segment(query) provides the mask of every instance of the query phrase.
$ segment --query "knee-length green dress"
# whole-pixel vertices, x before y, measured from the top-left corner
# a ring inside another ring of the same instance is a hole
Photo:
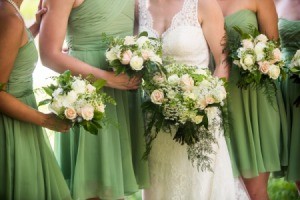
[[[300,107],[295,107],[294,102],[300,94],[300,85],[295,83],[290,79],[288,79],[283,82],[282,87],[283,94],[286,108],[288,125],[289,137],[289,158],[287,175],[287,179],[291,181],[300,181]],[[289,64],[293,56],[300,47],[300,21],[291,21],[284,19],[279,19],[279,29],[282,48],[282,51],[287,64]]]
[[[101,199],[119,199],[138,191],[141,188],[146,188],[149,184],[148,163],[142,159],[145,149],[143,116],[140,107],[140,97],[138,92],[129,92],[105,87],[104,91],[116,100],[117,106],[109,105],[106,108],[106,114],[109,122],[99,131],[98,135],[93,135],[79,128],[72,128],[70,135],[59,135],[56,139],[55,144],[56,154],[66,179],[69,183],[74,199],[84,199],[98,197]],[[93,66],[108,70],[108,65],[105,58],[105,53],[107,46],[102,42],[101,34],[105,33],[110,36],[120,36],[133,35],[134,0],[85,0],[80,6],[72,10],[68,22],[67,36],[66,40],[69,48],[70,55]]]
[[[36,125],[14,119],[4,114],[0,113],[0,199],[7,200],[57,200],[72,199],[67,185],[61,172],[58,164],[52,151],[47,137],[42,128]],[[6,92],[10,94],[25,104],[37,110],[36,101],[33,92],[32,79],[32,75],[38,58],[38,54],[32,38],[30,37],[28,43],[19,49],[13,68],[8,81]]]
[[[259,173],[278,171],[287,164],[287,132],[285,112],[282,96],[280,89],[277,90],[277,95],[273,99],[273,104],[272,106],[264,92],[264,88],[258,89],[253,87],[246,89],[238,88],[236,84],[240,77],[238,69],[231,65],[230,76],[228,86],[228,117],[229,127],[226,131],[229,138],[227,141],[231,156],[234,174],[236,176],[241,176],[245,178],[251,178],[259,175]],[[228,16],[225,19],[226,29],[228,37],[234,37],[238,43],[240,40],[239,35],[231,28],[234,26],[238,26],[245,32],[249,31],[249,26],[258,27],[256,13],[250,10],[245,9]]]

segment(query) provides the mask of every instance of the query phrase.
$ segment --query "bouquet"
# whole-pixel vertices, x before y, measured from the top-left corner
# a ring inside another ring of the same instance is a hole
[[[161,68],[161,71],[153,75],[151,79],[144,81],[143,86],[146,93],[150,97],[148,101],[144,102],[143,109],[146,114],[148,122],[146,133],[147,148],[145,155],[147,157],[151,149],[151,143],[162,129],[170,132],[173,127],[177,128],[174,136],[174,140],[181,144],[188,144],[188,155],[193,164],[196,164],[198,169],[205,170],[210,169],[210,159],[209,154],[213,153],[212,145],[216,142],[214,135],[213,127],[220,127],[213,124],[220,123],[219,116],[219,107],[223,105],[227,94],[224,86],[224,82],[220,79],[212,76],[208,70],[199,69],[194,66],[190,66],[182,64],[169,64]]]
[[[238,32],[241,37],[241,42],[237,44],[235,40],[228,41],[229,45],[230,58],[240,71],[241,76],[237,83],[238,87],[246,89],[250,85],[258,87],[263,86],[267,87],[266,91],[269,92],[268,87],[272,87],[276,91],[276,86],[274,80],[276,80],[281,76],[285,77],[284,63],[281,57],[281,52],[279,48],[279,44],[275,41],[269,40],[264,34],[260,34],[256,28],[250,28],[250,33],[245,33],[238,27],[234,27],[234,30]]]
[[[154,38],[150,38],[146,32],[142,32],[137,36],[126,36],[125,38],[115,37],[107,37],[104,33],[103,36],[104,40],[109,46],[106,52],[106,58],[110,65],[116,73],[117,75],[121,73],[126,73],[130,77],[137,75],[143,75],[146,70],[152,70],[157,68],[157,65],[160,65],[162,62],[161,55],[162,57],[162,45],[160,40]]]
[[[62,119],[67,119],[71,121],[74,125],[78,125],[83,126],[84,129],[92,134],[98,134],[98,129],[102,127],[101,123],[105,116],[105,108],[107,103],[115,104],[114,100],[101,91],[101,88],[105,85],[105,81],[103,80],[92,81],[93,77],[91,75],[85,79],[81,77],[72,76],[70,71],[66,71],[58,77],[51,77],[56,82],[46,87],[43,87],[43,89],[50,98],[44,100],[39,103],[39,106],[49,104],[49,110],[55,114]]]
[[[290,68],[289,68],[291,73],[291,77],[294,81],[296,83],[300,83],[300,50],[297,50],[297,51],[293,57],[290,64]],[[300,96],[298,97],[297,98],[294,103],[297,107],[300,105]]]

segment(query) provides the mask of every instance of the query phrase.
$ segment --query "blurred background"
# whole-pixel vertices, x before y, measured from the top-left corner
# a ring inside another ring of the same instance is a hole
[[[300,199],[295,186],[294,183],[287,182],[283,179],[278,179],[270,178],[268,188],[269,195],[271,200],[300,200]],[[57,75],[51,70],[47,68],[42,66],[41,62],[39,60],[37,67],[34,72],[34,87],[39,88],[44,85],[46,85],[49,81],[48,77]],[[24,0],[21,8],[21,12],[28,26],[32,24],[35,19],[35,15],[39,1],[37,0]],[[141,200],[141,191],[135,195],[126,198],[126,200]],[[41,93],[37,92],[36,95],[39,102],[43,97]],[[53,145],[53,133],[49,133],[49,138],[52,145]],[[41,109],[46,112],[47,111],[46,107]],[[38,40],[38,36],[36,39],[36,45]]]

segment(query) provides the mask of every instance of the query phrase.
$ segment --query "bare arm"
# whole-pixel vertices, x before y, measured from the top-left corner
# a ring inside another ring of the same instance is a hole
[[[137,89],[141,79],[130,79],[127,75],[123,74],[115,76],[114,72],[110,72],[96,68],[97,66],[92,66],[62,52],[62,47],[65,36],[66,35],[68,19],[74,3],[74,0],[45,0],[44,6],[46,6],[48,11],[44,16],[41,24],[40,35],[40,53],[43,64],[57,72],[61,73],[66,70],[70,70],[74,75],[80,75],[86,76],[92,74],[97,78],[103,79],[107,81],[107,86],[109,87],[126,90],[133,89]]]
[[[276,11],[275,5],[273,1],[274,0],[256,0],[257,10],[257,15],[259,27],[260,32],[267,35],[269,37],[268,38],[277,40],[279,36],[278,31],[278,17]]]
[[[17,54],[19,49],[22,44],[22,37],[24,33],[24,25],[22,20],[15,16],[10,16],[0,20],[0,26],[3,27],[0,31],[0,72],[0,83],[7,83],[10,75],[12,71]],[[46,127],[50,129],[59,131],[63,132],[69,129],[69,124],[57,118],[51,114],[44,114],[28,106],[20,101],[16,98],[5,91],[0,91],[0,112],[15,119],[22,121],[27,122]]]
[[[202,29],[211,51],[215,59],[216,67],[214,74],[215,76],[228,78],[229,74],[229,68],[226,61],[226,55],[223,50],[224,46],[223,45],[225,35],[224,24],[224,18],[221,9],[218,4],[215,0],[199,0],[199,20],[202,24]]]

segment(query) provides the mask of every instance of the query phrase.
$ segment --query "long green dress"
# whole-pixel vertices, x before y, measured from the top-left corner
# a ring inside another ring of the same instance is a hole
[[[234,66],[231,67],[228,89],[228,115],[229,129],[225,129],[230,138],[227,140],[228,146],[231,156],[234,174],[236,176],[241,176],[245,178],[251,178],[259,175],[259,173],[278,171],[287,164],[287,129],[285,113],[281,91],[278,88],[277,95],[272,99],[273,105],[269,102],[263,88],[259,89],[253,88],[244,89],[238,88],[236,84],[240,77],[238,69]],[[239,36],[231,27],[238,26],[245,32],[249,31],[249,25],[253,26],[257,28],[258,24],[256,15],[253,11],[244,9],[228,16],[225,18],[226,30],[229,38],[234,38],[238,42],[240,41]]]
[[[33,124],[20,121],[0,113],[0,199],[11,200],[56,200],[71,199],[69,190],[52,151],[47,137],[42,128]],[[7,85],[7,93],[11,94],[20,101],[37,110],[37,107],[32,86],[32,75],[38,58],[38,54],[31,35],[28,43],[19,49],[17,57]]]
[[[300,107],[295,107],[294,102],[300,94],[300,85],[292,82],[294,81],[287,79],[283,84],[283,92],[287,114],[288,125],[289,135],[290,140],[289,143],[289,159],[287,175],[288,180],[293,181],[300,181]],[[298,49],[300,49],[300,21],[291,21],[283,19],[279,19],[279,29],[283,55],[289,65],[291,59]]]
[[[127,195],[137,192],[140,188],[146,188],[149,184],[148,163],[141,158],[145,150],[144,131],[144,127],[142,113],[140,109],[140,98],[138,92],[128,92],[105,87],[104,91],[116,100],[117,106],[109,105],[105,108],[109,121],[106,126],[100,130],[97,136],[88,133],[82,129],[73,128],[70,134],[59,135],[56,139],[56,154],[66,179],[69,183],[74,199],[84,199],[98,197],[101,199],[120,199]],[[72,10],[68,21],[67,42],[69,49],[69,54],[93,66],[108,70],[108,65],[105,58],[106,45],[101,40],[102,33],[112,36],[120,36],[133,35],[134,0],[85,0],[80,6]]]

